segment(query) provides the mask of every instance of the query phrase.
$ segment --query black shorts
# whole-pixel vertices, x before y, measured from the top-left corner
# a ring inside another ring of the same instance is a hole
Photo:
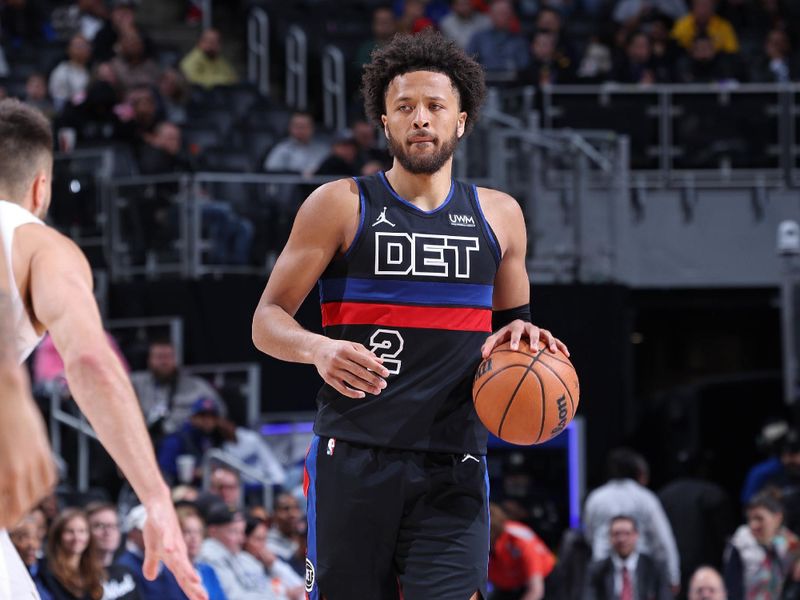
[[[308,552],[306,564],[306,590],[311,600],[398,600],[401,589],[403,600],[469,600],[476,591],[485,599],[489,550],[488,479],[484,457],[386,449],[315,436],[306,459],[308,514]]]

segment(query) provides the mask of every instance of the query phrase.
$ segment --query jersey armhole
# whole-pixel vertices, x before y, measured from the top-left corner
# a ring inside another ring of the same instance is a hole
[[[499,242],[496,236],[484,214],[480,202],[477,188],[473,183],[472,187],[473,197],[477,212],[482,222],[484,232],[492,249],[494,256],[498,264],[501,262],[502,258]]]
[[[363,189],[358,177],[352,177],[357,186],[359,194],[359,224],[355,235],[349,247],[343,256],[345,260],[349,258],[354,251],[360,244],[362,237],[366,215],[366,204]]]

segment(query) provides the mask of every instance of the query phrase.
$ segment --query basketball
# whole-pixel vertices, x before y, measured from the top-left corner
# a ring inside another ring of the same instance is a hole
[[[576,372],[570,360],[560,351],[552,353],[546,347],[533,352],[526,340],[520,340],[519,350],[511,350],[509,342],[497,346],[478,367],[473,384],[473,399],[477,415],[492,434],[508,442],[521,445],[539,444],[548,441],[560,433],[574,417],[579,401],[579,385]]]

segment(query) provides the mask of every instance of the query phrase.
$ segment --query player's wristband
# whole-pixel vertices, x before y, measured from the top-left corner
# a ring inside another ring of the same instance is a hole
[[[531,312],[529,303],[514,308],[492,312],[492,327],[493,331],[496,331],[518,319],[527,322],[531,322]]]

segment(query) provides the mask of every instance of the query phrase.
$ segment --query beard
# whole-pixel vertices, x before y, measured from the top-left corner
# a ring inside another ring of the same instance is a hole
[[[387,130],[387,141],[389,151],[399,162],[403,168],[413,174],[426,175],[431,175],[439,171],[453,155],[460,139],[455,131],[450,138],[442,142],[438,136],[434,138],[433,144],[441,143],[431,154],[413,155],[409,153],[404,142],[398,141]]]

